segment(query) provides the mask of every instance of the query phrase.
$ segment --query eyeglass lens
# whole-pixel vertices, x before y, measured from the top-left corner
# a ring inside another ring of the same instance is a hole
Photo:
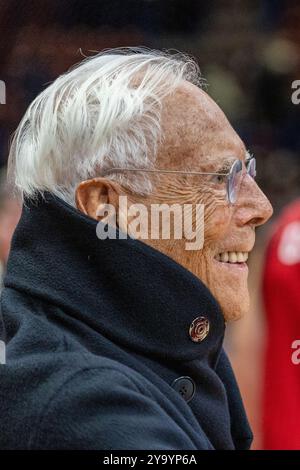
[[[242,163],[239,159],[233,164],[228,180],[228,194],[229,202],[233,204],[236,202],[242,177]],[[247,173],[254,179],[256,176],[256,158],[251,158],[247,164]]]
[[[228,194],[229,202],[232,203],[236,202],[238,192],[241,180],[242,172],[242,164],[241,160],[236,160],[233,165],[230,173],[228,179]]]

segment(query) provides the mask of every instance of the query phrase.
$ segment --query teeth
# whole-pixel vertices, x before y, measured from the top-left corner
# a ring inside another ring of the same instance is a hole
[[[248,257],[248,252],[225,252],[218,254],[216,257],[217,260],[222,262],[237,263],[243,263],[247,261]]]

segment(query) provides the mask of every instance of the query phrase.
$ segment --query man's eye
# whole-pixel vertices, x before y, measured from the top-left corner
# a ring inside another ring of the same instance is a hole
[[[214,176],[213,177],[213,181],[220,184],[224,183],[226,180],[226,175],[216,175]]]

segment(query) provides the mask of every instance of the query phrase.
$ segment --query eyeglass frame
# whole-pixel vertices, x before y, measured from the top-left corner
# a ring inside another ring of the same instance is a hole
[[[236,198],[233,200],[230,194],[230,177],[233,173],[235,167],[237,164],[240,168],[236,171],[242,171],[243,162],[239,159],[236,159],[233,163],[229,171],[220,173],[218,172],[208,172],[186,171],[175,170],[161,169],[151,169],[133,168],[119,167],[111,168],[104,172],[104,176],[109,173],[118,172],[122,172],[126,171],[135,172],[159,173],[166,174],[172,174],[200,176],[200,175],[217,176],[222,176],[227,178],[226,184],[227,198],[229,204],[233,204],[236,202]],[[252,156],[247,159],[245,164],[246,168],[246,173],[251,176],[254,180],[256,176],[256,157]],[[254,175],[250,175],[250,162],[254,163]]]

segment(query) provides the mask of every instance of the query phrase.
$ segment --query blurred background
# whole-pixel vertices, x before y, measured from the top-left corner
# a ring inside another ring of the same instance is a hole
[[[275,213],[272,221],[257,232],[257,244],[250,258],[250,287],[252,303],[250,314],[239,322],[228,327],[225,345],[233,364],[255,436],[253,448],[300,448],[300,431],[293,428],[293,416],[300,417],[300,405],[296,402],[289,415],[284,406],[289,400],[285,386],[287,374],[295,376],[295,382],[289,382],[289,393],[300,397],[300,369],[289,361],[280,369],[276,361],[269,357],[271,351],[282,347],[280,343],[273,344],[272,332],[278,330],[271,306],[266,313],[265,276],[268,276],[266,257],[272,238],[276,235],[283,208],[300,195],[300,139],[299,124],[300,106],[291,102],[293,80],[300,80],[300,3],[295,0],[209,0],[63,0],[0,0],[0,79],[6,83],[6,104],[0,104],[0,258],[4,270],[12,232],[19,216],[19,207],[6,191],[3,183],[10,138],[25,110],[34,97],[59,75],[84,57],[106,48],[121,46],[144,46],[160,49],[174,49],[191,54],[197,59],[207,84],[206,90],[220,105],[258,163],[258,182],[273,204]],[[280,313],[285,322],[279,329],[290,328],[290,315],[294,324],[290,338],[300,339],[300,306],[297,299],[290,307],[280,306]],[[281,299],[286,296],[279,269],[279,276],[271,282],[276,291],[276,281]],[[281,423],[285,418],[286,422],[284,445],[280,433]],[[297,289],[299,285],[299,269],[292,274]],[[300,237],[293,249],[300,250]],[[297,208],[295,218],[300,220]],[[272,382],[275,373],[277,382]]]

